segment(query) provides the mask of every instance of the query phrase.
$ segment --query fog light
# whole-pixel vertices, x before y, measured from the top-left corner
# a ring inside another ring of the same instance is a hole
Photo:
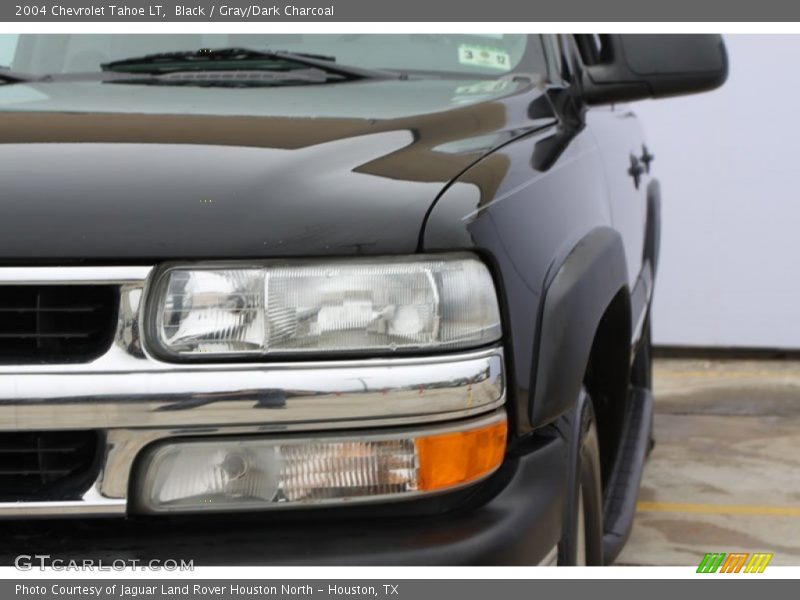
[[[504,455],[507,428],[505,416],[498,414],[460,427],[436,428],[423,433],[415,432],[302,439],[226,438],[173,442],[159,445],[145,455],[137,493],[139,507],[148,512],[172,512],[208,510],[247,510],[360,501],[385,501],[456,488],[487,476],[498,468]]]

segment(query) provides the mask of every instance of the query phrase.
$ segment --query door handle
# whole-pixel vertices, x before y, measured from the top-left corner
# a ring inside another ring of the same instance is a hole
[[[642,147],[642,153],[639,159],[643,163],[645,168],[645,172],[649,174],[650,172],[650,163],[654,160],[655,156],[649,152],[647,146],[643,144]]]
[[[632,154],[630,156],[630,166],[627,171],[628,175],[630,175],[633,179],[635,187],[638,191],[641,180],[641,178],[645,171],[645,169],[640,162],[639,158],[638,158]]]

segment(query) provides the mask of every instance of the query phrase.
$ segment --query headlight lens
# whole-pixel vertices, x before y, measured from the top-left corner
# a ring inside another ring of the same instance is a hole
[[[494,284],[486,266],[474,257],[461,255],[453,258],[429,257],[390,259],[281,262],[260,265],[172,267],[162,273],[155,285],[148,332],[159,353],[175,357],[201,358],[206,357],[314,353],[393,352],[426,349],[449,349],[476,346],[498,340],[502,334]]]

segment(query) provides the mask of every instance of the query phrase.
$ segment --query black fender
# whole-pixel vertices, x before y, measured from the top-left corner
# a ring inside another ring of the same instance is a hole
[[[535,428],[547,424],[574,407],[579,396],[596,331],[603,315],[617,293],[627,286],[627,269],[624,248],[620,235],[610,227],[601,226],[592,230],[577,243],[562,262],[546,289],[540,312],[538,346],[534,355],[535,368],[532,374],[531,388],[533,392],[529,408],[530,425]]]
[[[648,185],[646,194],[647,198],[647,207],[644,246],[644,250],[643,263],[650,262],[652,270],[653,279],[655,279],[659,258],[661,231],[661,194],[659,181],[653,178]]]
[[[632,308],[631,312],[633,337],[637,348],[638,346],[648,317],[653,296],[653,291],[659,259],[661,228],[661,195],[659,181],[654,179],[647,185],[646,198],[647,207],[641,271],[634,288],[631,292],[631,300]]]

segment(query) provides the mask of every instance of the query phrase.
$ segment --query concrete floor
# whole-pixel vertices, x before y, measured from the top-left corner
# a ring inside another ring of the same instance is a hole
[[[622,565],[697,565],[706,552],[774,552],[773,565],[800,565],[800,361],[714,360],[657,359],[654,384],[656,445],[645,468],[635,524],[629,542],[616,563]]]

